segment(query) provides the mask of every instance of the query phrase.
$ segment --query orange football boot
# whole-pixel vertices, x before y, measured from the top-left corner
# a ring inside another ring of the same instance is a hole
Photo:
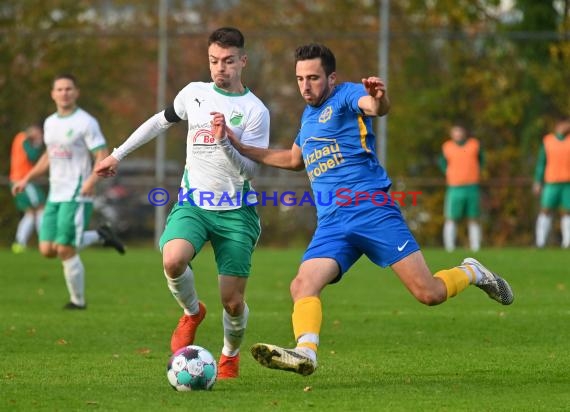
[[[218,368],[217,377],[219,379],[226,379],[237,378],[239,375],[239,352],[237,355],[232,357],[221,354],[218,364]]]
[[[183,347],[193,344],[194,342],[196,331],[199,325],[203,320],[206,314],[206,307],[200,300],[199,305],[199,313],[192,315],[188,315],[184,314],[180,319],[178,324],[171,337],[171,349],[172,353]]]

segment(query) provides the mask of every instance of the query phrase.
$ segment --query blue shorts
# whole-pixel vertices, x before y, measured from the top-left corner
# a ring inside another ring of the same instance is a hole
[[[376,206],[371,202],[366,202],[356,207],[339,207],[334,213],[319,220],[315,233],[302,259],[304,261],[315,258],[332,258],[338,263],[340,272],[338,277],[333,283],[339,281],[343,274],[364,254],[373,262],[382,267],[386,267],[396,263],[412,253],[420,249],[414,237],[410,231],[397,205],[390,205]]]

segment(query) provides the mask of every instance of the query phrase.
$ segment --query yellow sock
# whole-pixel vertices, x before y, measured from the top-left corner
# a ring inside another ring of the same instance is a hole
[[[447,299],[457,295],[460,292],[467,288],[471,282],[471,277],[467,273],[467,272],[458,267],[454,267],[454,268],[437,272],[434,276],[440,278],[444,283],[446,287],[447,291]],[[471,275],[474,277],[474,274]]]
[[[320,298],[315,296],[311,296],[300,299],[295,302],[292,317],[293,329],[295,337],[297,341],[297,346],[309,348],[316,352],[317,352],[318,342],[322,321],[322,308]]]

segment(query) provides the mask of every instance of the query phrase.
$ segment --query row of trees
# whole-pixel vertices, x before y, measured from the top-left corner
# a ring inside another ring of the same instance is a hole
[[[529,183],[539,142],[557,116],[570,114],[570,69],[570,0],[547,1],[515,0],[513,8],[502,12],[499,0],[409,0],[391,2],[390,32],[389,91],[393,106],[388,121],[387,167],[396,182],[403,181],[425,192],[421,209],[407,211],[412,217],[419,213],[417,232],[421,241],[438,245],[441,219],[442,180],[435,162],[450,123],[461,120],[483,142],[488,161],[485,176],[488,244],[530,243],[536,200],[531,197]],[[0,158],[9,159],[10,138],[27,124],[54,111],[49,92],[52,77],[58,72],[73,72],[79,77],[82,94],[80,104],[97,116],[112,147],[124,139],[134,127],[156,111],[157,1],[4,0],[0,6],[0,129],[3,135]],[[297,45],[311,41],[324,42],[337,53],[339,80],[359,81],[362,76],[378,73],[379,0],[275,0],[271,2],[256,0],[169,1],[169,45],[168,100],[190,80],[209,80],[206,52],[206,36],[213,28],[231,24],[244,30],[249,57],[245,78],[249,87],[266,102],[272,113],[272,145],[289,146],[295,134],[302,105],[294,80],[293,51]],[[183,162],[184,127],[169,131],[167,157]],[[6,205],[0,211],[0,225],[14,227],[17,213]],[[137,151],[137,156],[154,157],[152,144]],[[0,202],[10,204],[8,191],[1,191]],[[8,162],[2,162],[0,176],[7,176]],[[278,234],[273,221],[267,224]]]

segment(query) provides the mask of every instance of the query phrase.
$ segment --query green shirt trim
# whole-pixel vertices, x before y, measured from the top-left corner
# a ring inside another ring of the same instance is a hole
[[[224,90],[218,87],[214,84],[213,87],[214,91],[226,96],[235,96],[233,97],[241,96],[245,95],[250,92],[249,88],[247,87],[244,88],[244,92],[242,93],[232,93]]]
[[[97,146],[94,148],[89,150],[93,153],[94,153],[100,150],[107,148],[106,144],[102,144],[104,145]]]
[[[56,116],[59,118],[65,118],[73,116],[79,109],[79,107],[76,107],[72,112],[66,115],[61,115],[58,113],[56,113]]]

